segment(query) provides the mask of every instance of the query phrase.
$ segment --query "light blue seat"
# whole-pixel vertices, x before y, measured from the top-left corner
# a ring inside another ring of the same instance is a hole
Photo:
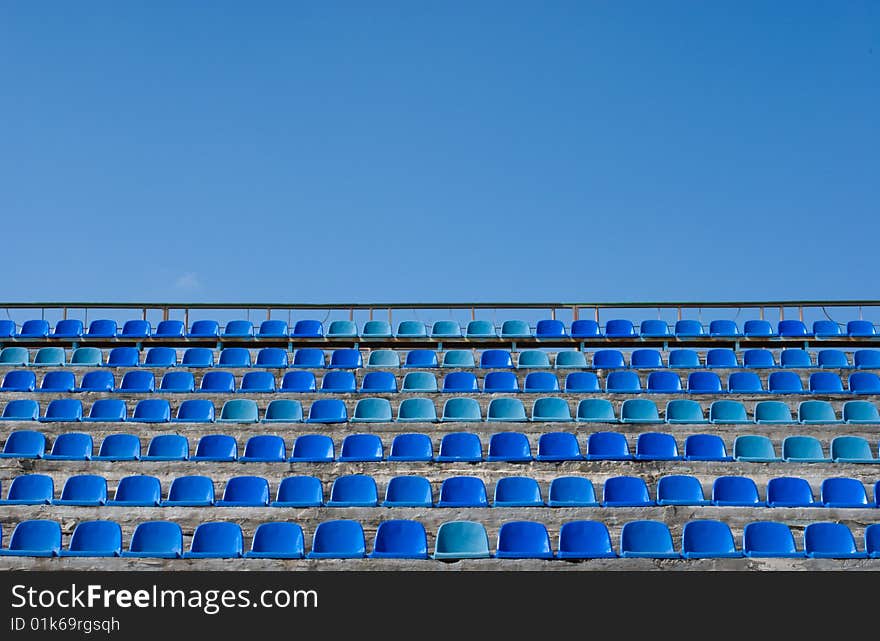
[[[617,476],[606,479],[603,488],[603,507],[649,507],[655,505],[654,501],[650,498],[646,483],[642,478],[630,476]]]
[[[637,349],[632,352],[630,356],[630,366],[635,369],[644,369],[661,368],[665,367],[663,362],[661,353],[655,349]]]
[[[683,457],[679,455],[676,440],[671,434],[647,432],[639,434],[637,441],[635,459],[638,460],[679,460]]]
[[[701,424],[709,422],[704,417],[702,408],[698,402],[691,400],[677,399],[666,402],[665,417],[667,423],[674,424],[682,423],[691,424]]]
[[[625,368],[625,364],[623,355],[619,350],[611,349],[604,349],[593,352],[592,367],[595,369],[621,369]]]
[[[517,363],[517,367],[521,369],[536,368],[550,368],[550,363],[549,358],[547,353],[541,350],[524,350],[519,353]]]
[[[447,393],[477,393],[480,391],[476,376],[471,372],[456,371],[446,374],[443,379],[442,392]]]
[[[801,401],[798,405],[798,422],[805,424],[834,424],[843,422],[837,419],[833,406],[828,401],[809,400],[811,401]]]
[[[267,423],[288,422],[303,422],[303,412],[301,402],[296,400],[282,399],[271,400],[267,406],[264,417],[261,422]]]
[[[568,337],[565,326],[563,322],[555,319],[542,319],[537,322],[535,332],[535,336],[539,339],[556,339]]]
[[[605,391],[609,393],[613,393],[636,394],[642,392],[641,384],[638,376],[635,372],[629,371],[612,371],[607,375],[605,383]]]
[[[88,506],[95,507],[104,505],[107,499],[107,485],[106,480],[103,476],[85,474],[67,477],[59,499],[53,500],[52,505],[81,506]]]
[[[244,374],[241,379],[239,388],[235,391],[239,393],[273,393],[276,391],[275,378],[271,372],[263,371],[252,371]]]
[[[64,348],[58,347],[42,347],[37,351],[32,364],[34,366],[62,366],[66,364],[66,357]]]
[[[872,322],[867,320],[852,320],[847,323],[847,335],[850,337],[872,337],[876,335],[876,332]]]
[[[553,559],[553,554],[548,533],[545,524],[529,521],[513,521],[504,523],[499,530],[495,557],[501,559],[505,558],[512,559]]]
[[[241,347],[227,347],[221,350],[218,363],[220,367],[231,367],[243,368],[251,366],[251,361],[250,352],[247,348]]]
[[[863,552],[858,551],[853,535],[849,528],[844,523],[823,522],[808,524],[804,530],[804,548],[807,558],[859,559],[868,556]]]
[[[716,348],[708,350],[706,358],[706,367],[718,369],[727,368],[737,368],[740,366],[736,354],[733,349],[725,348]]]
[[[181,558],[183,548],[181,528],[178,524],[166,521],[151,521],[140,523],[135,529],[130,542],[129,550],[121,552],[123,557],[134,558]]]
[[[139,364],[139,353],[137,348],[133,347],[115,347],[109,351],[106,364],[107,367],[137,367]]]
[[[15,346],[13,347],[4,347],[0,352],[0,365],[7,366],[27,366],[29,363],[29,353],[28,349],[24,347]]]
[[[843,410],[842,415],[845,422],[851,424],[865,424],[880,423],[880,414],[875,404],[869,401],[862,401],[848,401],[843,404]]]
[[[647,391],[651,393],[667,393],[665,394],[679,393],[683,390],[680,378],[678,374],[674,372],[664,371],[654,371],[649,374],[647,378]]]
[[[174,434],[161,434],[153,437],[148,445],[147,454],[141,457],[141,460],[164,461],[188,460],[189,456],[189,444],[188,440],[185,436]]]
[[[353,338],[358,337],[359,333],[357,324],[353,321],[339,320],[334,320],[329,325],[327,331],[327,338]]]
[[[297,368],[324,368],[325,364],[325,358],[323,350],[319,348],[300,348],[295,351],[292,367]]]
[[[82,405],[81,400],[65,398],[63,399],[55,399],[48,404],[45,415],[39,419],[42,422],[81,422],[83,415]]]
[[[0,386],[0,391],[7,392],[31,392],[35,391],[36,385],[36,376],[34,372],[29,370],[10,370],[4,375],[2,386]]]
[[[109,500],[105,503],[110,506],[145,507],[158,507],[161,503],[161,487],[159,479],[153,476],[143,475],[124,476],[118,483],[113,500]]]
[[[763,462],[773,462],[783,460],[776,455],[772,442],[766,436],[760,435],[740,435],[735,438],[733,449],[733,458],[738,461]]]
[[[755,406],[754,412],[755,422],[761,424],[788,424],[794,422],[792,418],[791,411],[788,405],[781,401],[760,401]]]
[[[140,456],[140,440],[137,435],[131,434],[111,434],[104,437],[97,456],[93,457],[93,460],[114,461],[128,461],[139,460]]]
[[[704,330],[701,322],[693,319],[682,319],[675,322],[674,332],[676,337],[683,338],[704,336]]]
[[[433,558],[439,560],[449,560],[479,558],[490,558],[488,539],[484,526],[480,523],[468,521],[449,521],[441,524],[437,533]]]
[[[880,394],[880,377],[876,374],[872,372],[857,372],[850,375],[848,379],[848,386],[850,391],[855,394]]]
[[[379,437],[374,434],[350,434],[343,439],[339,456],[337,461],[344,462],[368,462],[381,461],[384,457],[384,452],[382,443]]]
[[[395,436],[392,442],[390,452],[387,458],[390,461],[414,461],[427,462],[432,461],[434,455],[432,442],[430,436],[420,433],[408,433]]]
[[[650,338],[670,336],[669,326],[665,321],[657,319],[641,320],[639,331],[641,336]]]
[[[601,389],[597,375],[592,372],[573,372],[566,375],[564,386],[564,391],[568,393],[599,393]]]
[[[722,400],[712,401],[709,411],[709,422],[715,424],[747,424],[753,422],[748,418],[745,406],[740,401]]]
[[[192,373],[184,371],[176,371],[172,372],[167,372],[163,375],[159,390],[163,392],[184,393],[194,392],[195,387],[195,381]]]
[[[116,391],[122,393],[150,393],[155,391],[155,378],[152,371],[144,370],[134,370],[125,373]]]
[[[755,372],[734,372],[729,375],[728,380],[728,391],[731,393],[749,394],[760,393],[764,391],[760,378]]]
[[[438,367],[437,353],[433,350],[421,349],[413,349],[408,352],[405,360],[404,367],[417,368],[434,368]]]
[[[268,320],[262,321],[256,334],[256,338],[280,338],[287,337],[289,333],[287,322],[283,320],[271,319],[266,319]]]
[[[853,361],[855,369],[880,369],[880,350],[874,349],[859,349],[854,352],[853,357]],[[0,362],[2,362],[2,358],[0,358]]]
[[[682,557],[686,559],[715,558],[739,558],[743,556],[741,552],[737,550],[730,527],[722,521],[705,519],[689,521],[684,526],[682,534]]]
[[[611,338],[619,338],[634,337],[638,335],[631,321],[626,319],[613,319],[606,322],[604,336]]]
[[[48,336],[50,327],[48,321],[41,319],[32,319],[24,322],[18,334],[18,338],[44,338]]]
[[[79,347],[72,351],[69,364],[86,367],[98,367],[102,365],[103,359],[102,351],[98,348],[94,347]]]
[[[558,559],[580,559],[613,558],[617,556],[613,550],[609,533],[604,523],[596,521],[580,520],[563,523],[559,533],[559,545],[557,555]]]
[[[462,336],[461,327],[457,321],[447,320],[440,320],[434,322],[431,329],[431,337],[436,338],[453,338]]]
[[[283,376],[280,390],[282,393],[287,392],[306,393],[315,392],[317,389],[316,377],[312,372],[306,371],[292,371],[287,373]]]
[[[432,507],[433,503],[432,488],[427,478],[420,476],[395,476],[389,480],[382,507]]]
[[[120,333],[120,337],[127,338],[148,338],[151,334],[151,325],[149,321],[138,319],[133,319],[125,322]]]
[[[287,458],[284,441],[280,436],[276,435],[261,434],[249,437],[246,442],[243,454],[238,460],[242,462],[285,462]]]
[[[60,371],[55,371],[47,372],[43,377],[40,387],[37,391],[43,392],[64,393],[72,393],[76,385],[74,374],[69,371],[64,370]]]
[[[75,388],[75,391],[82,392],[90,391],[95,392],[111,392],[115,387],[115,380],[113,374],[106,370],[93,370],[85,373],[83,376],[79,387]]]
[[[517,376],[512,372],[490,372],[485,375],[483,382],[483,391],[486,393],[515,393],[520,391]]]
[[[490,321],[482,320],[471,320],[466,327],[465,336],[470,339],[480,339],[493,338],[497,337],[495,326]]]
[[[550,432],[541,434],[538,441],[538,446],[537,453],[535,457],[536,461],[552,461],[583,460],[579,445],[575,435],[567,432]]]
[[[117,336],[118,330],[118,326],[116,321],[111,319],[96,319],[91,322],[85,335],[88,338],[113,338]]]
[[[679,558],[679,554],[675,550],[671,534],[667,525],[661,521],[643,520],[626,522],[621,530],[620,547],[620,556],[624,558]]]
[[[687,389],[688,393],[703,393],[720,394],[724,392],[720,378],[715,372],[707,371],[700,371],[696,372],[692,372],[688,375],[687,384]]]
[[[26,520],[18,523],[13,531],[8,548],[0,550],[0,556],[47,557],[54,557],[59,556],[61,549],[61,528],[58,522],[51,520]]]
[[[486,369],[513,368],[513,363],[511,353],[505,350],[497,349],[490,349],[482,351],[480,358],[480,368]]]
[[[617,423],[618,421],[611,402],[605,399],[582,399],[578,404],[576,421],[581,422]]]
[[[658,480],[657,487],[657,505],[666,505],[695,506],[709,505],[710,501],[706,500],[701,483],[695,476],[685,475],[665,475]]]
[[[601,330],[599,324],[594,320],[580,319],[572,322],[571,329],[571,337],[577,339],[584,339],[597,338],[601,336]]]
[[[57,436],[53,444],[51,452],[43,456],[44,459],[65,460],[90,460],[93,452],[93,441],[91,435],[85,433],[67,432]]]
[[[479,404],[474,398],[459,397],[447,399],[444,404],[441,418],[441,422],[466,422],[483,421]]]
[[[834,462],[839,463],[876,463],[877,461],[872,452],[870,444],[863,438],[855,436],[836,436],[831,443],[831,457]]]
[[[236,439],[230,435],[218,434],[202,436],[198,441],[195,453],[190,460],[222,462],[236,461],[237,457],[238,448]]]
[[[178,423],[213,423],[215,420],[215,412],[213,402],[209,400],[201,399],[187,399],[178,406],[177,412],[173,422]],[[163,407],[157,405],[161,412]],[[135,412],[137,415],[137,407]]]
[[[659,417],[657,406],[654,402],[646,399],[627,399],[621,404],[620,413],[620,421],[624,423],[641,423],[645,424],[660,423],[664,422]]]
[[[745,527],[743,533],[743,551],[745,556],[749,558],[803,558],[804,554],[798,552],[794,538],[789,527],[782,523],[767,521],[749,522]]]
[[[320,507],[324,504],[323,493],[323,486],[320,479],[313,476],[300,475],[282,478],[277,491],[276,500],[271,503],[271,507],[294,507],[298,508],[311,507]]]
[[[238,558],[242,556],[243,546],[243,539],[241,529],[237,523],[223,522],[209,522],[198,525],[194,532],[189,552],[184,552],[183,557],[189,559],[214,558]]]
[[[668,360],[668,366],[671,368],[678,368],[682,369],[691,368],[702,368],[699,355],[696,351],[688,349],[674,349],[669,351]]]
[[[216,502],[217,507],[264,507],[269,505],[269,485],[266,479],[254,476],[238,476],[229,478],[224,489],[223,499]]]
[[[545,505],[538,482],[534,478],[523,476],[508,476],[500,478],[496,483],[493,500],[493,507],[541,507]]]
[[[376,532],[373,551],[369,558],[428,559],[427,544],[427,538],[424,526],[419,522],[411,520],[391,520],[380,522]]]
[[[744,323],[743,332],[746,337],[774,337],[777,335],[769,322],[765,320],[760,320],[754,319],[752,320],[748,320]]]
[[[442,367],[475,368],[475,361],[473,352],[470,350],[456,349],[454,350],[448,350],[443,353]]]
[[[359,474],[338,476],[332,484],[329,500],[326,504],[330,507],[374,507],[378,505],[378,493],[375,481],[371,476]]]
[[[592,482],[587,477],[567,476],[554,478],[549,485],[547,505],[551,507],[598,507],[599,503],[597,500]]]
[[[473,476],[455,476],[444,479],[441,485],[437,507],[488,507],[488,502],[485,485],[481,478]]]
[[[50,476],[43,474],[24,474],[13,478],[8,490],[7,499],[0,501],[0,505],[50,505],[54,496],[54,483]]]
[[[223,338],[252,338],[254,334],[254,330],[253,323],[248,320],[233,320],[226,323],[220,336]]]
[[[809,368],[813,366],[811,357],[809,353],[802,349],[789,348],[782,350],[780,357],[780,366],[784,368]]]
[[[360,422],[373,423],[390,422],[393,420],[390,402],[386,399],[380,398],[362,398],[357,401],[351,421],[352,422]]]
[[[554,367],[558,369],[575,369],[586,368],[587,366],[586,358],[583,352],[572,350],[566,350],[557,352],[554,362]]]
[[[811,335],[803,321],[794,319],[788,319],[784,320],[780,320],[777,325],[777,332],[780,337],[809,337]]]
[[[742,476],[722,476],[715,479],[712,490],[712,503],[717,506],[759,507],[764,505],[759,496],[757,486],[753,479]]]
[[[750,369],[759,369],[774,368],[777,366],[772,351],[765,349],[748,349],[743,352],[743,366]]]
[[[767,486],[766,502],[769,507],[821,507],[821,503],[815,503],[812,488],[807,480],[797,477],[777,477],[769,480]]]
[[[175,367],[177,364],[177,352],[174,348],[168,347],[151,347],[146,353],[143,364],[144,367]]]
[[[808,385],[810,392],[817,394],[840,394],[844,393],[843,384],[838,374],[831,372],[813,372],[810,376]]]
[[[524,434],[517,432],[501,432],[493,434],[490,438],[486,460],[491,461],[522,462],[527,462],[533,460],[531,449],[528,439]]]
[[[359,522],[351,520],[334,520],[322,522],[318,525],[313,536],[312,548],[306,557],[312,559],[318,559],[337,558],[341,559],[352,558],[363,558],[365,554],[365,540],[362,526]]]
[[[324,393],[355,393],[357,389],[356,379],[353,372],[342,370],[332,371],[325,374],[322,380],[320,391]]]
[[[322,434],[307,434],[299,436],[295,439],[290,462],[330,462],[334,460],[335,456],[333,440],[329,436]]]
[[[39,405],[36,401],[29,399],[15,399],[7,402],[2,415],[0,419],[4,420],[27,421],[34,421],[38,420],[39,412]]]
[[[400,359],[397,351],[389,349],[370,350],[366,367],[400,368]]]
[[[398,324],[396,334],[398,338],[423,338],[427,337],[427,329],[424,322],[412,320],[404,320]]]
[[[302,529],[298,524],[286,522],[270,522],[260,524],[255,531],[251,549],[243,554],[244,558],[297,559],[304,558],[304,539]]]
[[[377,338],[388,338],[392,337],[392,329],[389,322],[380,320],[372,320],[365,322],[362,328],[361,336],[368,339]]]
[[[439,462],[478,462],[482,461],[482,445],[479,438],[476,434],[464,432],[453,433],[445,434],[441,440],[438,454],[435,460]]]
[[[487,421],[495,421],[518,422],[527,421],[524,405],[519,399],[511,398],[495,398],[490,401],[487,410]]]
[[[186,349],[183,354],[181,361],[181,365],[185,367],[198,368],[208,368],[214,366],[213,350],[203,347],[192,347]]]
[[[784,461],[789,462],[809,463],[816,462],[829,462],[832,460],[825,455],[821,444],[815,437],[798,435],[799,436],[789,436],[784,439],[782,445],[782,457]]]
[[[312,423],[342,423],[347,422],[348,418],[346,407],[343,401],[336,399],[321,399],[313,402],[310,407],[307,422]]]
[[[393,373],[386,371],[372,371],[366,373],[362,379],[360,390],[361,393],[396,393],[398,389],[396,378]]]
[[[428,398],[409,398],[402,400],[398,407],[397,422],[433,422],[437,421],[436,409],[432,400]],[[473,400],[471,399],[461,399],[464,400]]]
[[[588,460],[630,460],[632,459],[625,435],[617,432],[594,432],[589,435],[587,441],[587,453],[585,457]]]
[[[511,320],[502,321],[500,336],[504,339],[517,338],[527,338],[532,336],[531,328],[527,322],[520,320]]]
[[[356,349],[335,349],[331,354],[329,368],[342,369],[357,369],[363,367],[361,352]]]
[[[824,350],[820,350],[817,354],[817,366],[821,368],[851,368],[846,353],[840,350],[834,349],[826,349]]]
[[[192,338],[214,338],[219,337],[220,333],[219,323],[215,320],[209,320],[198,320],[193,322],[187,337]]]
[[[427,372],[409,372],[404,377],[401,386],[401,392],[420,393],[431,393],[439,391],[436,378],[434,374]]]
[[[170,319],[168,320],[164,320],[158,323],[154,336],[160,338],[182,338],[185,333],[185,326],[182,320]]]

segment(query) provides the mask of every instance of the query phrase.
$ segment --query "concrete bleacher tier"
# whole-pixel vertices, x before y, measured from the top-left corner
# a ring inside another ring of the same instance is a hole
[[[702,323],[555,321],[391,322],[161,322],[69,321],[0,322],[0,567],[7,569],[284,569],[429,570],[848,569],[880,569],[880,339],[869,321]],[[171,558],[137,549],[164,536]]]

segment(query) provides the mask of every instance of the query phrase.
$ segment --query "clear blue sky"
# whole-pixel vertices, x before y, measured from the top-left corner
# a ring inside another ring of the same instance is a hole
[[[370,301],[439,300],[636,300],[878,297],[876,249],[880,235],[880,2],[831,2],[184,2],[3,2],[0,6],[0,203],[4,265],[1,299]]]

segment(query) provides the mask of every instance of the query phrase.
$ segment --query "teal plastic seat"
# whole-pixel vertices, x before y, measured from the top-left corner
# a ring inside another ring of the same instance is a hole
[[[536,422],[566,422],[573,421],[568,404],[566,400],[560,397],[543,397],[535,400],[533,405],[531,421]]]
[[[432,393],[438,391],[438,386],[435,374],[427,372],[411,372],[406,374],[402,382],[401,388],[400,392]]]
[[[398,409],[397,422],[433,422],[437,421],[436,409],[432,400],[428,398],[407,398],[400,402]]]
[[[735,438],[733,449],[733,453],[734,459],[738,461],[759,462],[774,462],[782,460],[776,454],[772,443],[768,437],[761,435],[742,435]]]
[[[447,368],[474,368],[476,365],[474,355],[471,350],[458,349],[456,350],[449,350],[444,352],[441,366]]]
[[[618,421],[611,402],[605,399],[584,399],[579,402],[577,409],[577,421],[582,422],[617,423]]]
[[[528,323],[521,320],[506,320],[502,323],[501,330],[501,338],[505,339],[514,338],[527,338],[532,336],[532,332]]]
[[[303,422],[303,411],[301,402],[297,400],[281,399],[276,399],[271,401],[267,406],[263,422]]]
[[[392,422],[392,412],[390,403],[387,399],[381,398],[362,398],[357,401],[351,421],[352,422],[369,423]]]
[[[431,336],[434,338],[448,338],[461,337],[462,335],[461,328],[457,321],[447,320],[440,320],[434,322],[431,329]]]
[[[58,366],[66,364],[66,357],[64,348],[58,347],[43,347],[38,350],[34,358],[33,365],[36,366]]]
[[[709,416],[709,422],[716,424],[740,424],[753,423],[748,417],[745,406],[741,402],[728,400],[719,400],[714,402],[710,405]]]
[[[558,369],[583,368],[587,368],[587,364],[585,354],[579,351],[569,350],[557,352],[554,365]]]
[[[855,424],[871,424],[880,423],[880,414],[875,404],[869,401],[856,400],[845,402],[843,406],[843,419],[846,423]]]
[[[380,320],[372,320],[367,322],[363,325],[361,336],[364,338],[388,338],[392,337],[392,329],[389,322]]]
[[[523,350],[519,355],[517,365],[518,368],[549,368],[550,366],[549,358],[546,352],[539,350]]]
[[[80,347],[72,351],[69,365],[96,367],[101,366],[103,361],[102,351],[98,348],[94,347]]]
[[[398,325],[396,335],[400,338],[422,338],[427,337],[427,330],[424,322],[412,320],[406,320],[400,322]]]
[[[756,404],[754,412],[755,422],[761,424],[789,424],[794,422],[791,413],[790,409],[787,404],[781,401],[761,401]]]
[[[512,398],[495,398],[489,404],[487,411],[487,421],[505,421],[510,422],[523,421],[527,421],[525,409],[521,400]]]
[[[798,422],[805,424],[837,424],[843,422],[836,417],[833,406],[827,401],[812,400],[802,401],[798,404]]]
[[[374,350],[370,352],[366,366],[367,367],[394,368],[400,368],[400,360],[399,355],[396,351],[388,349],[384,349],[382,350]]]
[[[458,397],[448,399],[444,404],[441,419],[442,422],[461,422],[465,421],[470,422],[482,420],[481,410],[478,402],[472,398]],[[520,420],[525,420],[524,411],[523,409],[523,418]]]
[[[784,461],[789,462],[809,463],[816,462],[829,462],[832,460],[825,456],[821,443],[815,437],[798,435],[799,436],[789,436],[784,439],[782,445],[782,457]]]
[[[358,337],[358,329],[357,324],[353,321],[339,320],[335,320],[330,323],[326,334],[328,338],[353,338]]]
[[[11,347],[6,347],[0,350],[0,365],[7,366],[25,366],[29,364],[29,352],[27,348],[16,346]]]
[[[225,402],[221,410],[220,416],[216,422],[254,423],[259,422],[259,414],[257,405],[255,401],[248,399],[233,399]]]
[[[622,402],[620,413],[620,420],[624,423],[641,423],[645,424],[660,423],[664,422],[659,417],[657,406],[653,401],[646,399],[628,399]]]
[[[483,558],[490,558],[488,537],[484,526],[480,523],[469,521],[451,521],[441,524],[437,533],[433,558],[440,560],[449,560]]]
[[[494,326],[490,321],[482,320],[473,320],[468,323],[466,329],[465,336],[470,339],[477,339],[496,338],[497,334]]]
[[[704,424],[708,422],[704,417],[702,408],[698,402],[687,399],[675,399],[667,402],[665,412],[666,422],[672,424]]]
[[[864,438],[853,436],[836,436],[831,443],[831,458],[836,463],[877,463],[878,461],[874,456],[869,443]]]

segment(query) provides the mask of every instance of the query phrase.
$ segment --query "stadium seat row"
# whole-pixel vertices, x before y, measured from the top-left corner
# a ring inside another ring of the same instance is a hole
[[[50,453],[46,454],[46,437],[39,431],[20,430],[9,433],[0,458],[37,458],[65,460],[152,461],[330,462],[413,461],[461,462],[502,461],[512,462],[590,460],[707,460],[711,461],[877,463],[870,444],[862,437],[843,435],[832,438],[829,457],[818,438],[805,435],[788,436],[783,439],[779,457],[770,438],[762,435],[740,435],[735,438],[732,457],[728,456],[723,440],[718,435],[704,434],[689,435],[685,440],[682,455],[673,434],[649,432],[638,435],[634,455],[630,450],[626,436],[616,432],[595,432],[587,435],[585,456],[581,451],[577,436],[566,431],[540,434],[534,457],[527,436],[518,432],[504,432],[491,435],[485,459],[480,438],[475,433],[459,432],[443,435],[436,458],[431,438],[425,434],[401,434],[394,437],[387,460],[382,439],[374,434],[350,434],[343,439],[338,458],[332,438],[321,434],[307,434],[296,437],[289,459],[283,437],[276,435],[258,435],[249,438],[240,457],[236,439],[230,435],[214,434],[201,437],[191,457],[188,438],[175,434],[165,434],[152,437],[145,455],[141,455],[140,440],[135,434],[112,434],[104,438],[97,456],[93,456],[92,435],[76,432],[57,435]]]
[[[178,524],[168,521],[153,521],[139,524],[132,535],[128,550],[123,552],[121,528],[117,522],[101,520],[78,522],[66,549],[62,549],[61,524],[51,520],[30,520],[16,524],[8,548],[0,550],[0,555],[46,557],[213,558],[266,558],[287,559],[366,558],[365,534],[361,523],[351,520],[324,521],[315,528],[310,552],[305,555],[303,530],[298,524],[287,522],[263,523],[256,528],[250,551],[244,551],[243,534],[239,524],[219,521],[202,523],[194,531],[189,551],[184,553],[182,531]],[[693,520],[685,523],[678,552],[665,522],[641,520],[626,522],[621,530],[618,552],[614,551],[607,526],[598,521],[569,521],[560,527],[556,559],[616,558],[661,558],[672,559],[721,558],[880,558],[880,524],[872,524],[864,529],[865,550],[859,550],[852,532],[844,523],[814,522],[805,527],[801,552],[789,527],[783,523],[768,521],[751,522],[744,527],[742,549],[738,551],[729,525],[717,520]],[[450,521],[442,523],[436,532],[434,559],[447,560],[487,558],[510,559],[554,559],[554,553],[545,524],[531,521],[509,521],[500,525],[495,553],[490,552],[487,530],[481,523],[470,521]],[[370,558],[429,559],[426,530],[420,522],[409,520],[388,520],[379,524]]]
[[[299,338],[390,338],[394,336],[402,338],[449,338],[462,337],[480,339],[493,338],[512,339],[533,337],[551,339],[570,337],[577,338],[627,338],[640,336],[654,338],[671,336],[686,338],[705,336],[720,337],[840,337],[872,337],[877,334],[874,325],[868,320],[851,320],[844,325],[828,320],[814,321],[811,332],[800,320],[781,320],[775,327],[767,320],[746,320],[741,330],[733,320],[713,320],[705,327],[700,321],[689,319],[678,320],[672,328],[663,320],[647,320],[640,323],[638,329],[632,321],[625,319],[609,319],[604,326],[593,320],[575,320],[568,329],[562,321],[547,319],[538,321],[533,329],[527,321],[512,319],[503,321],[499,327],[487,320],[471,320],[463,330],[457,321],[447,320],[435,321],[429,330],[425,322],[413,320],[399,321],[395,332],[388,321],[368,320],[360,329],[354,321],[337,320],[330,323],[325,334],[323,323],[316,320],[299,320],[290,331],[287,321],[266,319],[256,330],[252,322],[247,320],[228,321],[223,328],[217,320],[200,320],[193,322],[188,331],[182,320],[165,320],[158,323],[155,332],[148,320],[127,320],[120,331],[116,320],[94,319],[86,329],[82,321],[73,318],[57,321],[53,332],[45,319],[26,320],[19,329],[12,320],[0,320],[0,338],[32,339],[49,337],[70,339],[82,337],[93,338],[229,338],[233,339],[294,337]]]
[[[204,347],[188,347],[178,361],[177,349],[170,347],[152,347],[146,350],[143,362],[136,347],[117,347],[108,351],[106,358],[98,347],[79,347],[70,351],[69,361],[64,347],[40,347],[32,356],[26,347],[14,346],[0,349],[0,366],[71,366],[120,368],[127,367],[181,367],[200,368],[220,367],[311,368],[354,369],[364,367],[387,368],[444,368],[525,369],[545,368],[570,369],[641,369],[674,368],[683,369],[706,368],[723,369],[743,367],[753,369],[794,368],[833,368],[880,369],[880,349],[861,349],[853,352],[852,363],[846,352],[835,349],[819,350],[814,360],[812,353],[800,348],[783,349],[777,356],[769,349],[744,349],[741,354],[730,348],[709,349],[704,358],[696,351],[689,349],[671,349],[665,361],[661,352],[655,349],[640,349],[630,352],[628,366],[624,353],[615,349],[605,349],[589,352],[570,350],[556,352],[551,366],[551,354],[543,350],[531,349],[515,352],[497,349],[482,350],[478,362],[472,350],[449,350],[441,352],[423,349],[409,350],[401,363],[400,352],[388,349],[370,350],[366,356],[358,349],[348,348],[331,350],[328,357],[321,348],[303,348],[290,352],[283,348],[267,347],[260,349],[254,359],[250,350],[242,347],[228,347],[220,350],[216,361],[214,350]]]
[[[66,479],[59,499],[54,497],[54,485],[51,477],[40,474],[29,474],[13,478],[6,498],[0,505],[40,505],[154,507],[364,507],[490,507],[484,479],[474,476],[456,476],[443,479],[436,503],[430,481],[423,476],[395,476],[388,482],[383,501],[373,477],[361,474],[342,475],[334,479],[326,503],[321,479],[313,476],[288,476],[280,481],[273,502],[268,479],[255,476],[238,476],[227,479],[222,499],[215,499],[214,481],[206,476],[183,476],[174,478],[163,501],[159,478],[143,475],[126,476],[119,480],[113,500],[108,500],[107,479],[98,475],[76,475]],[[657,480],[656,500],[652,498],[646,480],[633,476],[615,476],[604,480],[601,504],[589,478],[577,476],[558,477],[550,481],[546,503],[537,479],[524,476],[502,477],[495,483],[492,507],[647,507],[673,505],[694,506],[869,508],[880,507],[880,480],[874,486],[874,501],[870,502],[864,485],[860,480],[846,477],[825,478],[821,484],[819,501],[815,500],[809,481],[796,477],[778,477],[768,480],[765,500],[760,499],[757,485],[753,479],[742,476],[721,476],[713,480],[711,500],[706,500],[700,480],[690,475],[666,475]]]

